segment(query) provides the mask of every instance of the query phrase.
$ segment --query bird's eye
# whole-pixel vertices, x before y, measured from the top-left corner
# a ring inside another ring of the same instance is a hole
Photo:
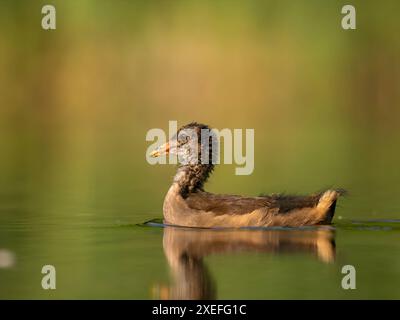
[[[188,137],[186,136],[180,136],[178,140],[178,145],[180,146],[185,144],[186,142],[187,144]]]

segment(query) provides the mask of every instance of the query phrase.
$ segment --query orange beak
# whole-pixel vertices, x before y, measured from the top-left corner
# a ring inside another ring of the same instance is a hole
[[[170,143],[168,142],[159,147],[155,150],[151,152],[150,156],[155,158],[165,154],[169,154],[170,148]]]

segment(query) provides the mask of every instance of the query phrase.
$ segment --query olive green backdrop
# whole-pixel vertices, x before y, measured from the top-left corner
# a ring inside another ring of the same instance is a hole
[[[0,247],[8,250],[15,258],[13,267],[0,269],[0,298],[150,298],[154,283],[168,282],[168,269],[161,250],[162,230],[133,226],[148,220],[162,217],[162,202],[175,170],[174,166],[150,166],[144,158],[149,143],[145,141],[146,132],[152,128],[168,129],[168,120],[176,120],[182,125],[193,120],[206,123],[216,128],[255,128],[255,170],[251,176],[234,176],[234,165],[221,165],[207,184],[208,191],[251,195],[276,192],[308,193],[330,186],[345,187],[351,194],[339,204],[335,221],[400,218],[399,182],[400,54],[400,3],[396,1],[350,1],[357,9],[357,30],[341,29],[341,7],[349,1],[50,1],[57,9],[57,30],[46,31],[41,28],[41,9],[48,1],[1,1],[0,10]],[[218,283],[219,298],[297,298],[400,297],[399,280],[398,225],[388,230],[342,231],[337,250],[340,263],[326,267],[306,257],[246,256],[211,257],[208,264]],[[341,265],[346,263],[360,265],[358,289],[350,293],[340,289]],[[42,291],[40,269],[46,263],[57,267],[57,290]]]

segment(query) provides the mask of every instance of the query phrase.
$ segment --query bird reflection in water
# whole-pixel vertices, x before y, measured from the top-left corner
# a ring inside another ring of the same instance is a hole
[[[327,227],[322,227],[310,229],[276,230],[225,230],[199,229],[176,227],[164,227],[163,248],[172,276],[173,282],[171,286],[158,285],[153,288],[153,296],[157,299],[216,299],[216,286],[203,258],[209,255],[232,254],[251,252],[265,254],[279,254],[302,253],[317,257],[322,263],[332,263],[335,259],[335,234],[333,228]]]

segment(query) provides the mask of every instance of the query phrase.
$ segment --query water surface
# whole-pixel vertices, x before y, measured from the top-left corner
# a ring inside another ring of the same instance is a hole
[[[55,298],[188,299],[236,299],[319,298],[323,299],[374,298],[399,298],[400,260],[400,222],[396,220],[385,220],[341,221],[333,226],[292,229],[278,228],[271,229],[215,230],[172,227],[164,227],[159,223],[135,224],[129,216],[120,215],[119,220],[105,217],[99,221],[88,213],[55,219],[39,216],[32,219],[14,218],[5,222],[3,215],[0,226],[0,298]],[[41,267],[47,264],[55,265],[57,274],[57,289],[45,291],[41,287]],[[342,265],[352,264],[356,269],[356,290],[342,290]]]

